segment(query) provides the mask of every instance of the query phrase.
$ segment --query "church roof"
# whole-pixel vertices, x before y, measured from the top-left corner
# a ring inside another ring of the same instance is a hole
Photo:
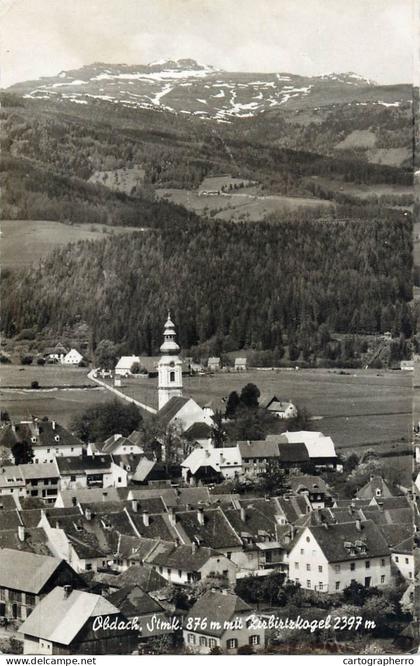
[[[179,396],[173,396],[158,412],[159,421],[161,422],[163,426],[167,426],[182,408],[189,402],[190,398]]]

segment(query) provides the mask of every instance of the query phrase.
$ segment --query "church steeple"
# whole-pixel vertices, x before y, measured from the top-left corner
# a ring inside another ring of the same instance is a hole
[[[174,396],[182,396],[182,361],[179,357],[180,348],[176,341],[176,333],[174,324],[171,318],[169,309],[167,320],[164,326],[164,334],[163,332],[164,341],[160,348],[162,355],[158,364],[158,388],[159,410]]]

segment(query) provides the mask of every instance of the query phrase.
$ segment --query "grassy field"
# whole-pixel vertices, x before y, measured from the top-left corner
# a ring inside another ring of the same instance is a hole
[[[311,180],[331,191],[341,192],[343,194],[347,194],[355,196],[361,199],[365,199],[374,196],[388,195],[399,196],[409,196],[413,197],[413,188],[408,186],[388,184],[372,183],[368,185],[359,184],[315,176],[311,176]]]
[[[60,222],[37,220],[5,220],[0,222],[1,234],[1,251],[0,256],[2,268],[18,268],[27,266],[38,262],[54,249],[79,240],[98,240],[105,237],[105,233],[127,233],[141,230],[133,227],[112,227],[101,225],[68,225]]]
[[[371,371],[359,370],[343,375],[335,371],[321,370],[254,370],[242,373],[223,373],[184,379],[184,394],[190,395],[202,403],[221,398],[233,390],[239,390],[248,382],[256,383],[262,393],[275,393],[279,396],[291,400],[300,407],[305,407],[316,419],[313,428],[332,436],[338,448],[355,449],[374,447],[378,451],[393,450],[396,454],[406,442],[410,441],[411,429],[411,373],[404,374],[399,371]],[[124,382],[122,392],[153,406],[157,405],[157,380],[141,378]]]
[[[97,171],[89,178],[89,182],[103,185],[114,191],[124,192],[130,196],[135,190],[143,185],[145,174],[145,170],[140,165],[132,168],[123,168],[106,171]]]
[[[331,202],[316,198],[290,197],[278,195],[271,195],[263,196],[254,191],[229,194],[206,196],[199,196],[196,191],[175,189],[156,189],[157,196],[182,206],[201,215],[211,215],[212,218],[230,221],[246,220],[256,222],[263,220],[268,215],[275,212],[295,210],[308,207],[312,208],[317,207],[329,208],[333,205]]]
[[[0,386],[3,388],[30,388],[32,382],[37,380],[41,388],[61,387],[59,388],[94,386],[96,385],[87,377],[88,368],[68,367],[57,365],[48,365],[44,366],[32,365],[22,365],[6,364],[0,366]]]

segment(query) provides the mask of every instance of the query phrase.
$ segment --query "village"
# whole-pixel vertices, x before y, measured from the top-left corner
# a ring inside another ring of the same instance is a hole
[[[112,410],[125,409],[119,433],[111,426],[107,438],[94,438],[86,417],[79,432],[42,413],[21,420],[3,413],[0,432],[0,640],[2,651],[29,654],[238,654],[300,652],[310,642],[315,651],[370,647],[378,643],[392,653],[415,647],[419,625],[414,606],[416,592],[413,514],[417,516],[418,478],[413,487],[382,465],[372,451],[360,458],[338,452],[332,437],[315,428],[318,424],[282,394],[263,395],[254,383],[240,384],[247,358],[237,358],[231,370],[237,375],[237,389],[221,400],[201,402],[189,396],[184,387],[184,367],[190,371],[193,360],[182,356],[173,320],[168,312],[158,359],[152,371],[157,373],[157,405],[129,397],[122,391],[129,376],[144,372],[142,359],[134,355],[121,357],[114,367],[85,368],[93,382],[106,386]],[[77,351],[58,346],[48,351],[55,363],[79,365],[84,357]],[[220,371],[220,358],[207,360],[212,371]],[[137,427],[128,428],[130,418],[139,419]]]

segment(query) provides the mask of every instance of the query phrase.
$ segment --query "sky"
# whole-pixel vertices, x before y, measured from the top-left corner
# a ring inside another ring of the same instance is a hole
[[[0,86],[5,87],[15,82],[47,76],[95,62],[143,64],[164,58],[193,58],[199,62],[229,71],[284,72],[306,75],[318,75],[333,72],[353,71],[382,83],[411,82],[413,77],[414,0],[0,0]]]

